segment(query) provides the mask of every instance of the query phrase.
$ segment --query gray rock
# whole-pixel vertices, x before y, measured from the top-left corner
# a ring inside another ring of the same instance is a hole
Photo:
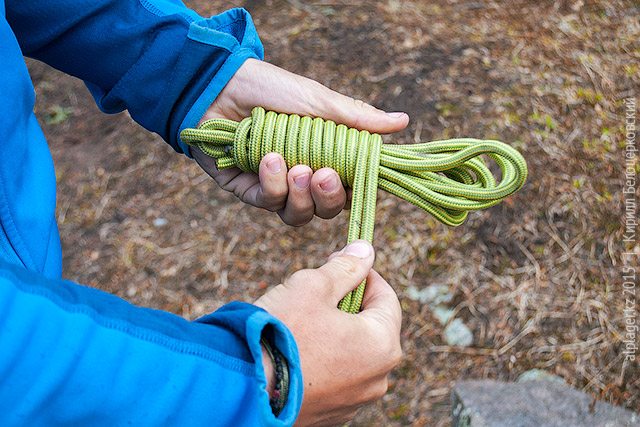
[[[168,222],[168,220],[164,218],[157,218],[153,220],[153,225],[156,227],[161,227],[167,224]]]
[[[433,307],[433,313],[434,315],[442,325],[446,325],[453,316],[454,314],[454,310],[450,308],[441,305],[437,305]]]
[[[540,369],[532,369],[523,373],[517,378],[516,382],[535,381],[544,381],[542,380],[550,381],[554,381],[564,383],[566,383],[562,377],[552,374],[544,370]]]
[[[451,321],[445,328],[444,333],[445,340],[449,346],[471,346],[473,339],[472,331],[464,324],[462,320],[456,318]]]
[[[455,319],[451,320],[454,314],[454,310],[443,305],[452,301],[454,295],[450,290],[449,286],[438,284],[433,284],[425,288],[419,289],[413,286],[409,286],[406,291],[406,295],[411,299],[428,305],[433,311],[434,315],[442,325],[446,325],[444,332],[444,338],[447,344],[453,346],[470,346],[473,341],[473,333],[464,323],[461,319]]]
[[[406,294],[410,299],[420,302],[424,304],[426,303],[432,306],[435,305],[450,302],[453,298],[453,293],[449,291],[449,286],[438,284],[432,284],[432,285],[419,289],[413,286],[409,286],[407,289]]]
[[[457,383],[452,393],[453,417],[452,427],[633,427],[640,426],[640,416],[628,410],[598,401],[593,405],[592,397],[558,381],[536,380],[513,383],[507,383],[490,380],[476,380]]]

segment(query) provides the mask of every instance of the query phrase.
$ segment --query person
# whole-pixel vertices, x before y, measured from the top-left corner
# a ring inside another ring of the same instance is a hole
[[[314,173],[302,164],[288,171],[281,156],[272,152],[262,160],[258,176],[234,170],[217,171],[213,160],[180,142],[179,131],[212,117],[243,118],[256,105],[282,112],[319,116],[352,126],[382,133],[398,131],[407,125],[406,113],[387,113],[332,91],[318,83],[263,62],[263,48],[248,12],[236,8],[206,20],[177,0],[0,0],[0,287],[0,423],[4,425],[293,425],[324,425],[341,423],[353,417],[358,408],[383,396],[387,386],[387,375],[400,358],[400,307],[393,289],[372,268],[375,253],[369,242],[357,241],[331,256],[321,268],[298,271],[252,304],[233,302],[193,322],[165,312],[134,306],[110,294],[61,279],[61,246],[54,214],[56,180],[50,153],[33,111],[35,99],[23,54],[84,80],[102,112],[112,113],[127,109],[133,119],[168,142],[178,152],[191,156],[223,187],[244,202],[279,213],[285,223],[302,226],[316,215],[328,219],[342,210],[346,196],[334,170],[324,168]],[[347,314],[336,309],[337,302],[366,277],[368,285],[360,314]],[[289,373],[287,400],[276,411],[269,400],[278,394],[284,367]]]

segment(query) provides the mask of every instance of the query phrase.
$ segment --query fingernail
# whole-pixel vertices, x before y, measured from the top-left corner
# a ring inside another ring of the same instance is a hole
[[[394,118],[399,118],[405,115],[407,113],[401,112],[389,112],[391,113],[386,113],[390,116]]]
[[[344,250],[343,254],[354,256],[359,258],[364,259],[368,258],[371,254],[371,245],[364,241],[354,241],[347,246]]]
[[[278,157],[267,162],[267,167],[270,172],[275,174],[276,173],[280,172],[281,170],[280,159],[279,161]]]
[[[306,189],[309,185],[309,181],[310,179],[309,174],[302,174],[304,175],[300,175],[293,178],[294,182],[299,189],[302,190]]]
[[[328,192],[333,192],[337,187],[338,181],[336,176],[332,175],[319,184],[320,187],[323,191]]]

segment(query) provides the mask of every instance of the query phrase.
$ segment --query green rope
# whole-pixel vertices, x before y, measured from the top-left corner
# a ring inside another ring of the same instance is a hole
[[[271,112],[257,106],[252,112],[252,116],[239,122],[225,119],[215,119],[204,122],[198,129],[184,129],[180,135],[183,142],[199,147],[204,153],[216,159],[218,170],[237,166],[243,171],[257,173],[261,159],[270,152],[277,152],[283,156],[289,169],[298,164],[307,164],[315,171],[323,167],[330,167],[337,171],[344,186],[353,187],[348,243],[359,238],[372,242],[378,187],[416,205],[447,225],[456,226],[465,220],[469,211],[486,208],[496,204],[522,187],[527,177],[527,163],[518,151],[499,141],[463,138],[409,145],[395,145],[383,144],[380,135],[358,130],[321,119]],[[367,280],[345,297],[339,304],[340,309],[354,314],[359,311]],[[497,183],[481,155],[486,155],[495,161],[502,171],[501,181]]]

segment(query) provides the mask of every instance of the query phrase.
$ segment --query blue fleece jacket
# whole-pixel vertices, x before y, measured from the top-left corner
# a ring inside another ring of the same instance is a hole
[[[282,426],[294,424],[302,399],[302,379],[296,343],[284,325],[268,313],[250,304],[233,303],[192,323],[169,313],[136,307],[116,297],[97,290],[61,280],[61,247],[55,218],[56,180],[49,148],[33,112],[34,90],[22,55],[33,57],[84,80],[101,110],[112,113],[127,109],[138,123],[163,137],[176,151],[189,153],[178,137],[180,129],[194,125],[246,58],[263,58],[263,49],[249,14],[238,8],[205,20],[176,0],[0,0],[0,425],[174,425],[267,425]],[[268,335],[287,358],[292,375],[288,404],[277,420],[269,406],[259,340],[262,335]]]

